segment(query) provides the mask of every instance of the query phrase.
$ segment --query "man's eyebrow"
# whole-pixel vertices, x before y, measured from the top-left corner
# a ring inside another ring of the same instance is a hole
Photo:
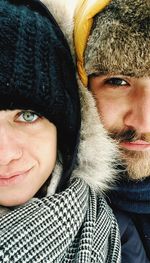
[[[109,76],[107,77],[111,76],[109,77],[114,76],[119,76],[122,77],[120,76],[125,77],[133,77],[137,78],[138,77],[134,75],[136,74],[129,72],[131,73],[127,73],[123,72],[125,73],[119,72],[96,72],[98,73],[93,73],[87,76],[90,78],[90,77],[94,77]]]

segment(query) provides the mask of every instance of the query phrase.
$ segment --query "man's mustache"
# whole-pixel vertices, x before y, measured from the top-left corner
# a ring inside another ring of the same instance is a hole
[[[119,143],[124,142],[134,142],[138,140],[142,140],[148,143],[150,143],[150,133],[141,133],[141,134],[136,131],[137,130],[127,129],[129,130],[124,130],[120,131],[114,130],[110,131],[109,134],[111,138],[118,141]]]

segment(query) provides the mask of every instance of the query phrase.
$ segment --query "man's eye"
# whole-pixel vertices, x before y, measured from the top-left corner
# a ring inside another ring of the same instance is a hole
[[[107,84],[113,86],[128,86],[129,85],[128,82],[127,82],[124,80],[123,79],[114,77],[114,78],[107,79],[105,82]]]
[[[36,121],[39,117],[39,115],[31,111],[23,111],[19,113],[18,116],[16,120],[22,122],[32,122]]]

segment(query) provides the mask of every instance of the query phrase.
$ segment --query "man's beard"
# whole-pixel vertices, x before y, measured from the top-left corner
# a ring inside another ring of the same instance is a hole
[[[128,150],[119,146],[121,162],[121,166],[123,170],[123,174],[124,172],[130,179],[135,180],[141,180],[145,178],[146,177],[150,176],[150,150],[140,151],[136,151]],[[134,130],[127,130],[117,131],[116,129],[112,129],[109,133],[110,137],[115,140],[118,144],[119,145],[123,142],[134,142],[138,140],[142,140],[146,142],[150,143],[150,134],[139,134]]]

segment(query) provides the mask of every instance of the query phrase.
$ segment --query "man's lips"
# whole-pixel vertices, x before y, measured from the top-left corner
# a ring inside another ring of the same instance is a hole
[[[125,148],[129,150],[140,151],[149,150],[150,148],[150,143],[147,142],[142,140],[136,140],[138,141],[130,142],[121,142],[120,145],[122,148]]]
[[[32,168],[22,171],[13,172],[13,173],[0,174],[0,186],[7,186],[13,184],[19,183],[20,181],[26,177]]]

